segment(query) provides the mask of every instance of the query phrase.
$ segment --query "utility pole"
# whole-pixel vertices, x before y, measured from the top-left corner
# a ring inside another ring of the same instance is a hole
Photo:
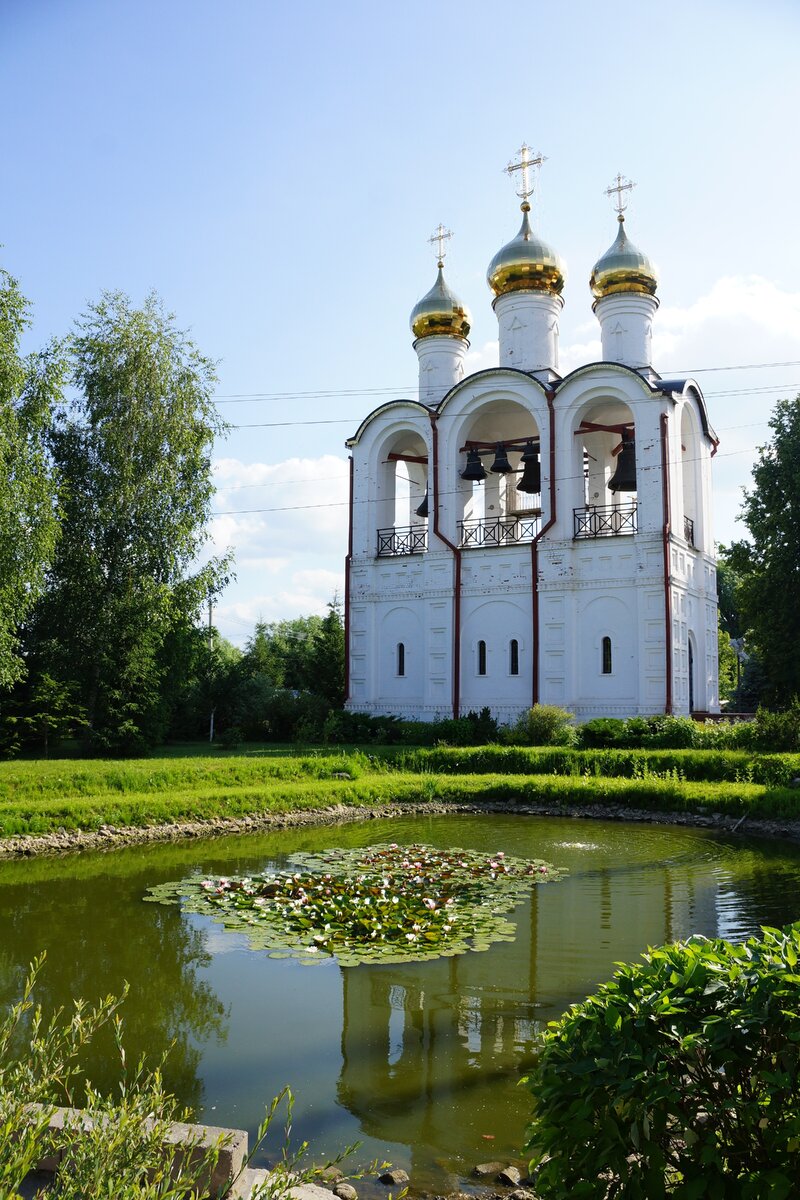
[[[213,652],[213,627],[212,623],[213,613],[213,600],[209,594],[208,605],[208,645],[209,653]],[[213,744],[214,736],[215,714],[215,707],[212,707],[210,715],[209,730],[209,744]]]

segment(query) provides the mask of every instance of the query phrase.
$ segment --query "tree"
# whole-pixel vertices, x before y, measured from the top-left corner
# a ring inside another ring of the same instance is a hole
[[[748,642],[756,650],[765,674],[765,698],[773,704],[784,706],[800,693],[800,481],[800,399],[778,401],[769,423],[773,436],[770,444],[760,447],[758,460],[753,469],[754,490],[745,492],[742,516],[753,540],[736,542],[730,547],[729,562],[740,580],[735,594],[749,635]]]
[[[101,748],[132,750],[160,740],[169,721],[164,686],[176,649],[208,596],[223,586],[227,563],[215,559],[200,570],[194,566],[205,539],[213,487],[209,457],[214,435],[222,429],[211,399],[215,376],[213,363],[202,355],[152,294],[139,310],[122,293],[106,293],[78,323],[70,345],[77,399],[59,409],[49,441],[61,483],[62,530],[44,598],[37,608],[31,635],[31,658],[38,669],[74,686],[95,743]]]
[[[0,268],[0,689],[7,689],[24,674],[24,664],[19,652],[19,628],[44,585],[45,570],[53,552],[57,531],[54,479],[44,440],[54,402],[61,396],[65,370],[63,351],[55,342],[41,352],[24,357],[19,353],[22,333],[29,324],[28,303],[20,292],[17,281]]]
[[[344,692],[344,629],[338,598],[334,597],[324,618],[315,615],[272,623],[259,622],[247,644],[241,667],[246,676],[265,676],[274,688],[285,688],[296,691],[305,691],[321,696],[334,706],[341,706]]]

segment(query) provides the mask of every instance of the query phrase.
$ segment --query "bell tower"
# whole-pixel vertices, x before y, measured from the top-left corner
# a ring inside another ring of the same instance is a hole
[[[636,185],[618,173],[614,184],[605,190],[608,196],[616,195],[615,207],[618,223],[618,232],[614,243],[595,264],[591,273],[590,286],[595,299],[593,308],[601,326],[603,361],[623,364],[636,369],[647,369],[652,367],[652,322],[659,303],[656,297],[657,273],[649,258],[629,241],[625,229],[626,196]]]
[[[410,326],[415,338],[414,345],[419,364],[419,401],[429,406],[437,404],[455,383],[460,381],[464,373],[464,359],[469,347],[467,338],[470,328],[471,318],[468,310],[448,286],[444,277],[444,261],[447,241],[454,235],[440,223],[428,241],[436,248],[438,275],[433,287],[415,306],[410,317]]]
[[[544,383],[557,379],[558,361],[558,322],[563,303],[561,295],[565,276],[563,264],[553,249],[533,232],[530,221],[530,199],[534,192],[533,175],[547,159],[540,153],[534,154],[526,143],[518,151],[518,160],[510,162],[505,169],[512,179],[518,178],[517,194],[521,199],[522,222],[518,235],[495,255],[488,269],[487,281],[495,297],[493,305],[498,320],[500,365],[533,373]]]

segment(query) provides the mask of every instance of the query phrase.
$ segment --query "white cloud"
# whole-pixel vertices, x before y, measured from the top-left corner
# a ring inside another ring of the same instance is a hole
[[[219,459],[213,466],[218,487],[215,516],[210,529],[215,554],[234,549],[236,579],[215,610],[215,620],[223,635],[241,645],[251,633],[257,620],[272,621],[313,614],[324,615],[333,596],[343,594],[343,564],[347,546],[349,478],[349,461],[331,454],[313,458],[293,458],[274,464],[260,462],[246,463],[234,458]]]
[[[485,343],[481,349],[471,348],[465,357],[464,364],[465,375],[473,374],[486,369],[497,367],[499,360],[499,341],[495,339]]]

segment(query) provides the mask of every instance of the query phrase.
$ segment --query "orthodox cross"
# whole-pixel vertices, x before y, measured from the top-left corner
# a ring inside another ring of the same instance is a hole
[[[441,222],[428,241],[432,245],[436,244],[436,250],[439,268],[443,268],[443,261],[446,253],[445,246],[446,241],[453,237],[452,231],[447,230]]]
[[[613,202],[619,220],[624,220],[624,213],[628,202],[624,195],[625,192],[629,192],[637,185],[633,182],[628,180],[620,173],[616,177],[616,182],[605,190],[606,196],[611,196],[616,193],[616,201]]]
[[[521,172],[521,187],[516,193],[525,203],[533,193],[534,189],[531,176],[531,169],[539,168],[548,159],[539,152],[534,155],[531,148],[524,142],[518,153],[520,159],[516,162],[509,162],[504,171],[513,179],[516,172]]]

